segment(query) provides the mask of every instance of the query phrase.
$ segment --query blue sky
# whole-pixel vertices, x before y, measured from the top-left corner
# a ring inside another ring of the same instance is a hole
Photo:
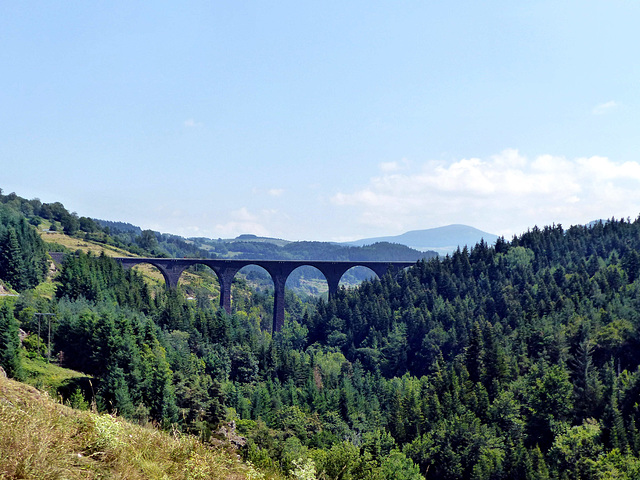
[[[509,236],[535,225],[584,223],[597,218],[637,217],[640,212],[640,0],[610,1],[545,1],[429,2],[425,1],[277,2],[85,2],[2,2],[0,14],[0,189],[47,202],[60,201],[80,215],[129,222],[145,228],[187,236],[232,237],[245,232],[295,240],[349,240],[458,223]]]

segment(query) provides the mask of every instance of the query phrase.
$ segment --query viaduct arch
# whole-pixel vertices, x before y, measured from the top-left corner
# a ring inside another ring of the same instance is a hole
[[[240,269],[249,265],[256,265],[265,269],[271,277],[274,285],[273,331],[280,331],[284,324],[285,314],[285,284],[288,277],[296,268],[303,266],[311,266],[316,268],[324,275],[329,287],[330,298],[337,293],[340,280],[344,273],[354,266],[363,266],[369,268],[380,278],[390,270],[393,275],[400,270],[412,266],[416,262],[354,261],[316,261],[296,260],[198,259],[121,257],[115,258],[124,268],[130,268],[138,264],[147,263],[152,265],[159,269],[163,276],[168,288],[175,288],[184,270],[190,266],[200,264],[210,267],[217,275],[220,285],[220,306],[230,313],[231,309],[231,286],[233,279]]]

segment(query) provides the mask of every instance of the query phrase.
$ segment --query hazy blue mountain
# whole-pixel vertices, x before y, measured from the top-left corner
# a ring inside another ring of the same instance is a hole
[[[494,234],[488,233],[467,225],[454,224],[446,226],[422,230],[418,230],[410,231],[400,235],[362,239],[351,242],[346,242],[345,245],[356,246],[370,245],[375,243],[382,242],[399,243],[418,250],[423,251],[431,250],[443,254],[449,253],[455,250],[458,246],[462,247],[465,245],[472,247],[482,239],[490,245],[494,243],[498,236]]]

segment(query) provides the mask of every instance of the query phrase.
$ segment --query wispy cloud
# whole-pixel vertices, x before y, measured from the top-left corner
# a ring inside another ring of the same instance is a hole
[[[285,192],[285,189],[279,188],[274,188],[266,189],[255,187],[253,187],[251,191],[253,195],[262,196],[267,195],[273,197],[278,197],[282,196]]]
[[[394,161],[392,162],[384,162],[379,165],[380,170],[384,172],[393,172],[399,170],[399,166],[398,162]]]
[[[397,232],[414,228],[425,228],[453,223],[464,223],[502,233],[508,226],[516,230],[511,233],[519,233],[519,228],[556,223],[576,223],[613,216],[636,215],[640,210],[640,162],[617,163],[605,157],[596,156],[585,158],[568,159],[560,156],[542,155],[531,160],[511,148],[486,159],[476,158],[462,159],[450,163],[428,162],[417,169],[400,174],[387,172],[370,179],[368,186],[353,192],[340,192],[332,197],[332,203],[340,208],[352,210],[362,224]]]
[[[592,113],[595,115],[601,115],[606,113],[619,106],[617,102],[612,100],[598,105],[593,108]]]
[[[223,237],[234,237],[241,234],[248,233],[255,234],[261,236],[269,236],[269,231],[265,224],[270,218],[277,213],[273,210],[264,210],[257,214],[251,213],[245,206],[240,209],[230,212],[229,219],[226,223],[217,224],[214,229]]]
[[[201,122],[197,122],[192,118],[191,118],[184,121],[184,127],[188,128],[192,128],[201,127],[203,124]]]
[[[383,172],[391,173],[392,172],[396,172],[404,169],[408,167],[409,163],[407,159],[402,159],[401,161],[397,161],[383,162],[379,164],[379,169]]]

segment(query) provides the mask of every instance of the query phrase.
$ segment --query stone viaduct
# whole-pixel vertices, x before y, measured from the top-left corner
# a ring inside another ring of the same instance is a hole
[[[271,260],[197,259],[116,257],[115,260],[121,263],[124,268],[130,268],[136,265],[144,263],[151,264],[160,270],[168,288],[175,288],[184,270],[192,265],[201,264],[208,266],[216,273],[220,284],[220,306],[230,313],[231,309],[231,286],[233,279],[240,269],[249,265],[256,265],[265,269],[271,277],[274,285],[273,331],[278,331],[284,326],[285,312],[285,284],[288,277],[296,268],[303,266],[311,266],[317,268],[325,277],[329,287],[329,297],[335,295],[338,290],[340,278],[351,268],[357,266],[368,267],[380,278],[390,270],[393,275],[400,270],[412,266],[415,262],[355,261],[316,261],[294,260]]]

